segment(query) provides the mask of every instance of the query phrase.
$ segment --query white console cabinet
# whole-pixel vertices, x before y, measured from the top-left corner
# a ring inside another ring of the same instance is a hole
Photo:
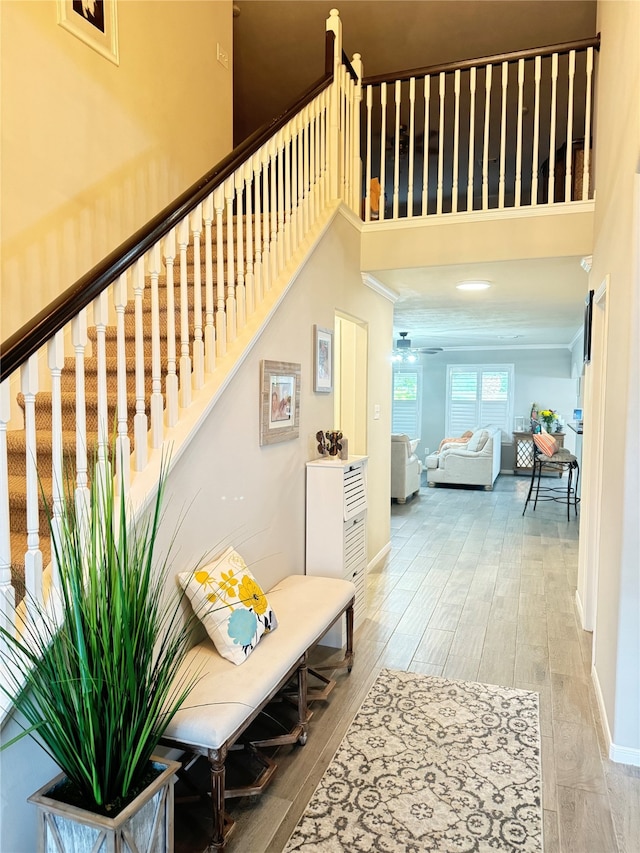
[[[353,456],[345,460],[327,457],[307,463],[306,504],[306,574],[319,576],[340,577],[352,581],[356,587],[354,614],[355,628],[364,619],[367,558],[366,535],[367,493],[367,456]],[[339,647],[344,643],[344,627],[340,624],[332,628],[323,639],[322,644]]]

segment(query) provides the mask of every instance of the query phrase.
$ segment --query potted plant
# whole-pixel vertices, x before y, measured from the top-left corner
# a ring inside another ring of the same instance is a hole
[[[177,674],[190,645],[194,616],[184,616],[180,594],[168,601],[164,587],[168,557],[156,564],[155,551],[168,464],[163,458],[156,499],[140,521],[129,520],[124,494],[117,494],[112,477],[93,477],[88,508],[77,510],[70,490],[63,502],[60,532],[51,538],[59,572],[59,594],[53,591],[48,608],[36,607],[36,618],[24,618],[17,635],[0,628],[2,655],[10,677],[9,694],[24,735],[33,736],[60,767],[63,773],[29,799],[38,806],[41,850],[71,851],[172,850],[173,777],[180,764],[153,756],[164,729],[194,686],[198,673],[182,679]]]

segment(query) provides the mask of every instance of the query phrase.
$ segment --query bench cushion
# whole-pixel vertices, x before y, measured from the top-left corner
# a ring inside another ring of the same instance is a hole
[[[201,749],[220,749],[233,736],[237,736],[273,692],[274,688],[292,670],[308,648],[314,645],[345,609],[355,594],[354,583],[340,579],[294,575],[284,579],[268,592],[269,601],[278,617],[279,629],[264,636],[249,658],[240,668],[219,655],[209,639],[194,647],[188,654],[178,675],[200,671],[201,678],[167,728],[163,738]]]

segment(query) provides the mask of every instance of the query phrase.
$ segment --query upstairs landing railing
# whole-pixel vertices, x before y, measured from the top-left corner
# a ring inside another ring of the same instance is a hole
[[[10,630],[16,630],[16,601],[24,596],[26,618],[34,618],[45,599],[44,571],[51,548],[42,549],[50,528],[39,501],[40,487],[47,489],[54,537],[61,522],[63,457],[73,456],[75,499],[81,514],[89,499],[89,476],[111,476],[111,435],[116,424],[115,461],[118,482],[128,492],[134,475],[146,470],[169,430],[183,420],[195,395],[219,368],[220,362],[253,317],[259,317],[273,290],[287,278],[287,266],[325,211],[340,201],[360,211],[359,108],[361,66],[357,55],[351,64],[343,62],[340,18],[334,9],[327,21],[326,73],[288,110],[243,143],[184,194],[3,344],[0,380],[0,620]],[[25,425],[11,423],[11,398],[19,390]],[[51,554],[51,584],[57,586],[55,555]],[[91,466],[87,447],[95,447],[96,467]]]
[[[538,206],[592,199],[591,161],[594,61],[600,36],[591,39],[373,77],[364,77],[363,142],[365,221],[419,217],[443,214]]]

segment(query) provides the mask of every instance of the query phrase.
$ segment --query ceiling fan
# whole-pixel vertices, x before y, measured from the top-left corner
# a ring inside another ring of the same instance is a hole
[[[394,354],[397,360],[402,360],[405,356],[409,356],[419,354],[425,354],[432,355],[443,351],[443,347],[412,347],[411,339],[408,338],[408,332],[399,332],[400,337],[396,340],[396,344]]]

